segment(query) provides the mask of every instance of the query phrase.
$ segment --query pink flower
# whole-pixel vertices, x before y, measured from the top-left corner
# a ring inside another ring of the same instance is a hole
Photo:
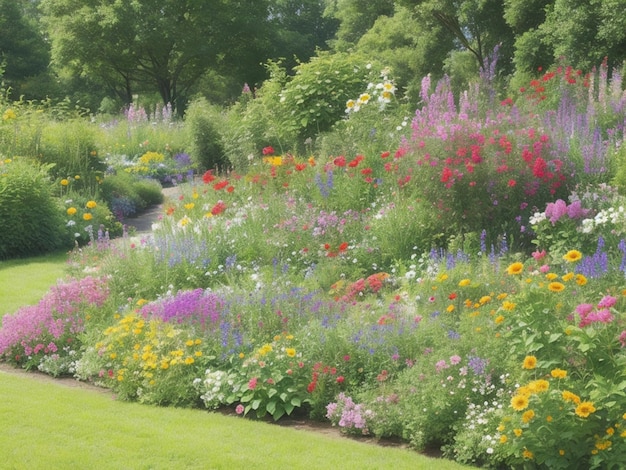
[[[545,250],[541,250],[543,251],[536,251],[532,253],[532,257],[537,261],[538,261],[544,258],[546,255],[547,254]]]
[[[268,146],[264,148],[263,147],[262,154],[268,156],[266,155],[270,155],[274,154],[274,150],[273,147],[269,146]]]
[[[545,274],[546,273],[550,271],[550,266],[548,265],[542,265],[539,269],[540,272]]]
[[[339,376],[336,378],[336,382],[339,384],[342,384],[344,381],[345,380],[344,376]]]
[[[450,357],[450,362],[452,365],[456,365],[460,363],[461,361],[461,357],[457,355],[455,355]]]
[[[257,385],[257,380],[259,380],[255,377],[254,377],[250,379],[248,383],[248,389],[251,390],[255,390],[255,389]]]
[[[584,303],[583,304],[579,304],[575,309],[575,311],[580,317],[584,319],[585,318],[593,311],[594,307],[592,304]]]
[[[242,414],[245,410],[244,406],[242,404],[238,404],[235,410],[238,415]]]
[[[449,367],[446,362],[445,360],[439,360],[435,365],[437,373],[438,372]]]
[[[626,347],[626,330],[623,330],[620,335],[619,338],[620,343],[622,348]]]
[[[615,304],[617,300],[615,297],[609,295],[605,295],[598,304],[599,309],[600,308],[609,308],[615,305]]]

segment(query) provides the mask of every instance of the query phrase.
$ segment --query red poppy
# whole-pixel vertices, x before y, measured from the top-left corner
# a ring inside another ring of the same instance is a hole
[[[208,170],[203,174],[202,179],[205,184],[207,184],[213,181],[216,177],[212,174],[212,170]]]
[[[337,156],[333,161],[334,164],[338,167],[345,167],[346,163],[345,157],[343,156]]]
[[[270,155],[274,154],[274,150],[273,147],[269,146],[268,146],[264,148],[263,147],[262,154],[268,156],[266,155]]]

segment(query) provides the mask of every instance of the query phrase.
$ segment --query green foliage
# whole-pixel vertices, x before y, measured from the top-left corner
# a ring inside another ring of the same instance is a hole
[[[69,246],[70,239],[66,238],[66,231],[59,201],[54,197],[51,183],[47,173],[48,167],[41,166],[24,158],[17,158],[12,160],[8,159],[0,164],[0,224],[2,228],[0,235],[0,260],[15,257],[24,257],[53,251],[60,248]]]
[[[104,199],[114,215],[121,220],[122,218],[132,216],[149,206],[163,202],[162,186],[156,181],[148,179],[144,179],[124,171],[121,171],[115,174],[107,176],[99,187],[100,196]]]
[[[102,177],[105,166],[98,156],[96,145],[97,128],[91,123],[83,119],[73,119],[63,122],[48,120],[41,130],[41,138],[38,150],[38,154],[43,162],[51,164],[51,176],[59,178],[70,178],[74,180],[73,187],[78,190],[94,195],[98,184],[98,180]]]
[[[200,171],[211,169],[219,171],[225,171],[230,167],[230,163],[225,155],[223,146],[221,140],[220,128],[223,117],[219,108],[210,104],[204,99],[200,99],[191,103],[187,111],[185,118],[186,127],[191,145],[190,149],[190,153],[195,164]]]
[[[293,132],[303,141],[327,130],[344,115],[346,102],[362,93],[368,83],[380,74],[382,67],[366,58],[353,54],[330,54],[321,52],[308,63],[298,65],[295,69],[296,74],[286,85],[281,94],[281,107],[278,111],[281,127]]]

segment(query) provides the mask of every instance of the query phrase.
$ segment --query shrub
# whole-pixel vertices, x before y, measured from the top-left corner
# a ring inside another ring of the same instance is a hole
[[[214,169],[218,171],[224,171],[228,169],[230,164],[225,155],[223,146],[221,141],[220,126],[220,122],[224,119],[219,108],[211,105],[203,98],[190,103],[185,116],[185,121],[191,144],[190,153],[197,168],[201,171],[209,169]]]
[[[17,158],[13,160],[8,159],[0,163],[0,225],[2,229],[0,233],[0,259],[30,256],[70,246],[70,241],[67,237],[59,201],[53,197],[52,186],[47,173],[48,167],[39,165],[22,158]]]
[[[156,180],[144,179],[123,171],[117,173],[106,177],[100,186],[100,193],[112,212],[118,220],[122,220],[126,217],[132,216],[149,206],[163,202],[162,187]]]

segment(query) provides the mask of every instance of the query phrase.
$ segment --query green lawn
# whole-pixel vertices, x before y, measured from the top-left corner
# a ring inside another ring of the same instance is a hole
[[[62,383],[46,383],[34,378],[0,371],[0,452],[2,469],[229,469],[422,469],[456,470],[464,467],[448,461],[428,459],[410,450],[373,445],[338,436],[332,436],[198,410],[165,408],[116,401],[107,393],[72,387]]]
[[[0,261],[0,318],[7,313],[12,313],[22,306],[36,304],[52,285],[60,278],[64,277],[66,263],[68,256],[66,251],[47,255],[25,259]]]

